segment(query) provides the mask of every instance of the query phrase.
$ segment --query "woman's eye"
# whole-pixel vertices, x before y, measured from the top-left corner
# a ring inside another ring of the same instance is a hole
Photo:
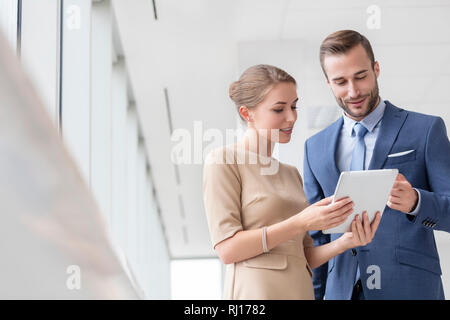
[[[282,109],[275,109],[273,110],[277,113],[280,113],[284,110]]]
[[[293,110],[296,110],[297,108],[297,106],[291,106],[292,111]]]

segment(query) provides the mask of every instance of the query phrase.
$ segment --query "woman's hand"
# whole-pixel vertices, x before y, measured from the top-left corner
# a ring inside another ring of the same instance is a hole
[[[359,214],[354,217],[356,218],[352,221],[351,228],[351,232],[346,232],[338,239],[344,249],[345,250],[360,246],[364,246],[371,242],[375,234],[380,222],[381,218],[381,213],[377,211],[375,218],[370,225],[369,221],[367,211],[363,211],[363,221],[361,221]]]
[[[333,197],[328,197],[309,206],[299,213],[297,214],[296,218],[300,227],[306,231],[313,230],[323,230],[335,227],[343,223],[346,219],[353,211],[353,202],[349,197],[343,198],[332,204],[331,203]]]

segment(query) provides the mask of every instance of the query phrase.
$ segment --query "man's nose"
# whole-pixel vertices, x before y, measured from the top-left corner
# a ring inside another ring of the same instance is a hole
[[[356,84],[352,81],[349,81],[348,94],[351,99],[356,98],[359,96],[359,89]]]

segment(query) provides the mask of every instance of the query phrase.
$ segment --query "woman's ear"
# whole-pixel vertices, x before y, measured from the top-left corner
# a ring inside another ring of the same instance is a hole
[[[250,115],[248,108],[246,106],[242,106],[239,108],[239,112],[241,116],[244,120],[248,122],[252,121]]]

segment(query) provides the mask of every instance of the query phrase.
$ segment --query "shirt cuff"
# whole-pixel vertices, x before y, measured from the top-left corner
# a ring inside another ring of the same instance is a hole
[[[414,210],[414,211],[407,213],[410,215],[416,216],[418,213],[420,209],[421,201],[421,195],[419,191],[415,188],[412,188],[417,192],[418,196],[418,199],[416,207]]]

